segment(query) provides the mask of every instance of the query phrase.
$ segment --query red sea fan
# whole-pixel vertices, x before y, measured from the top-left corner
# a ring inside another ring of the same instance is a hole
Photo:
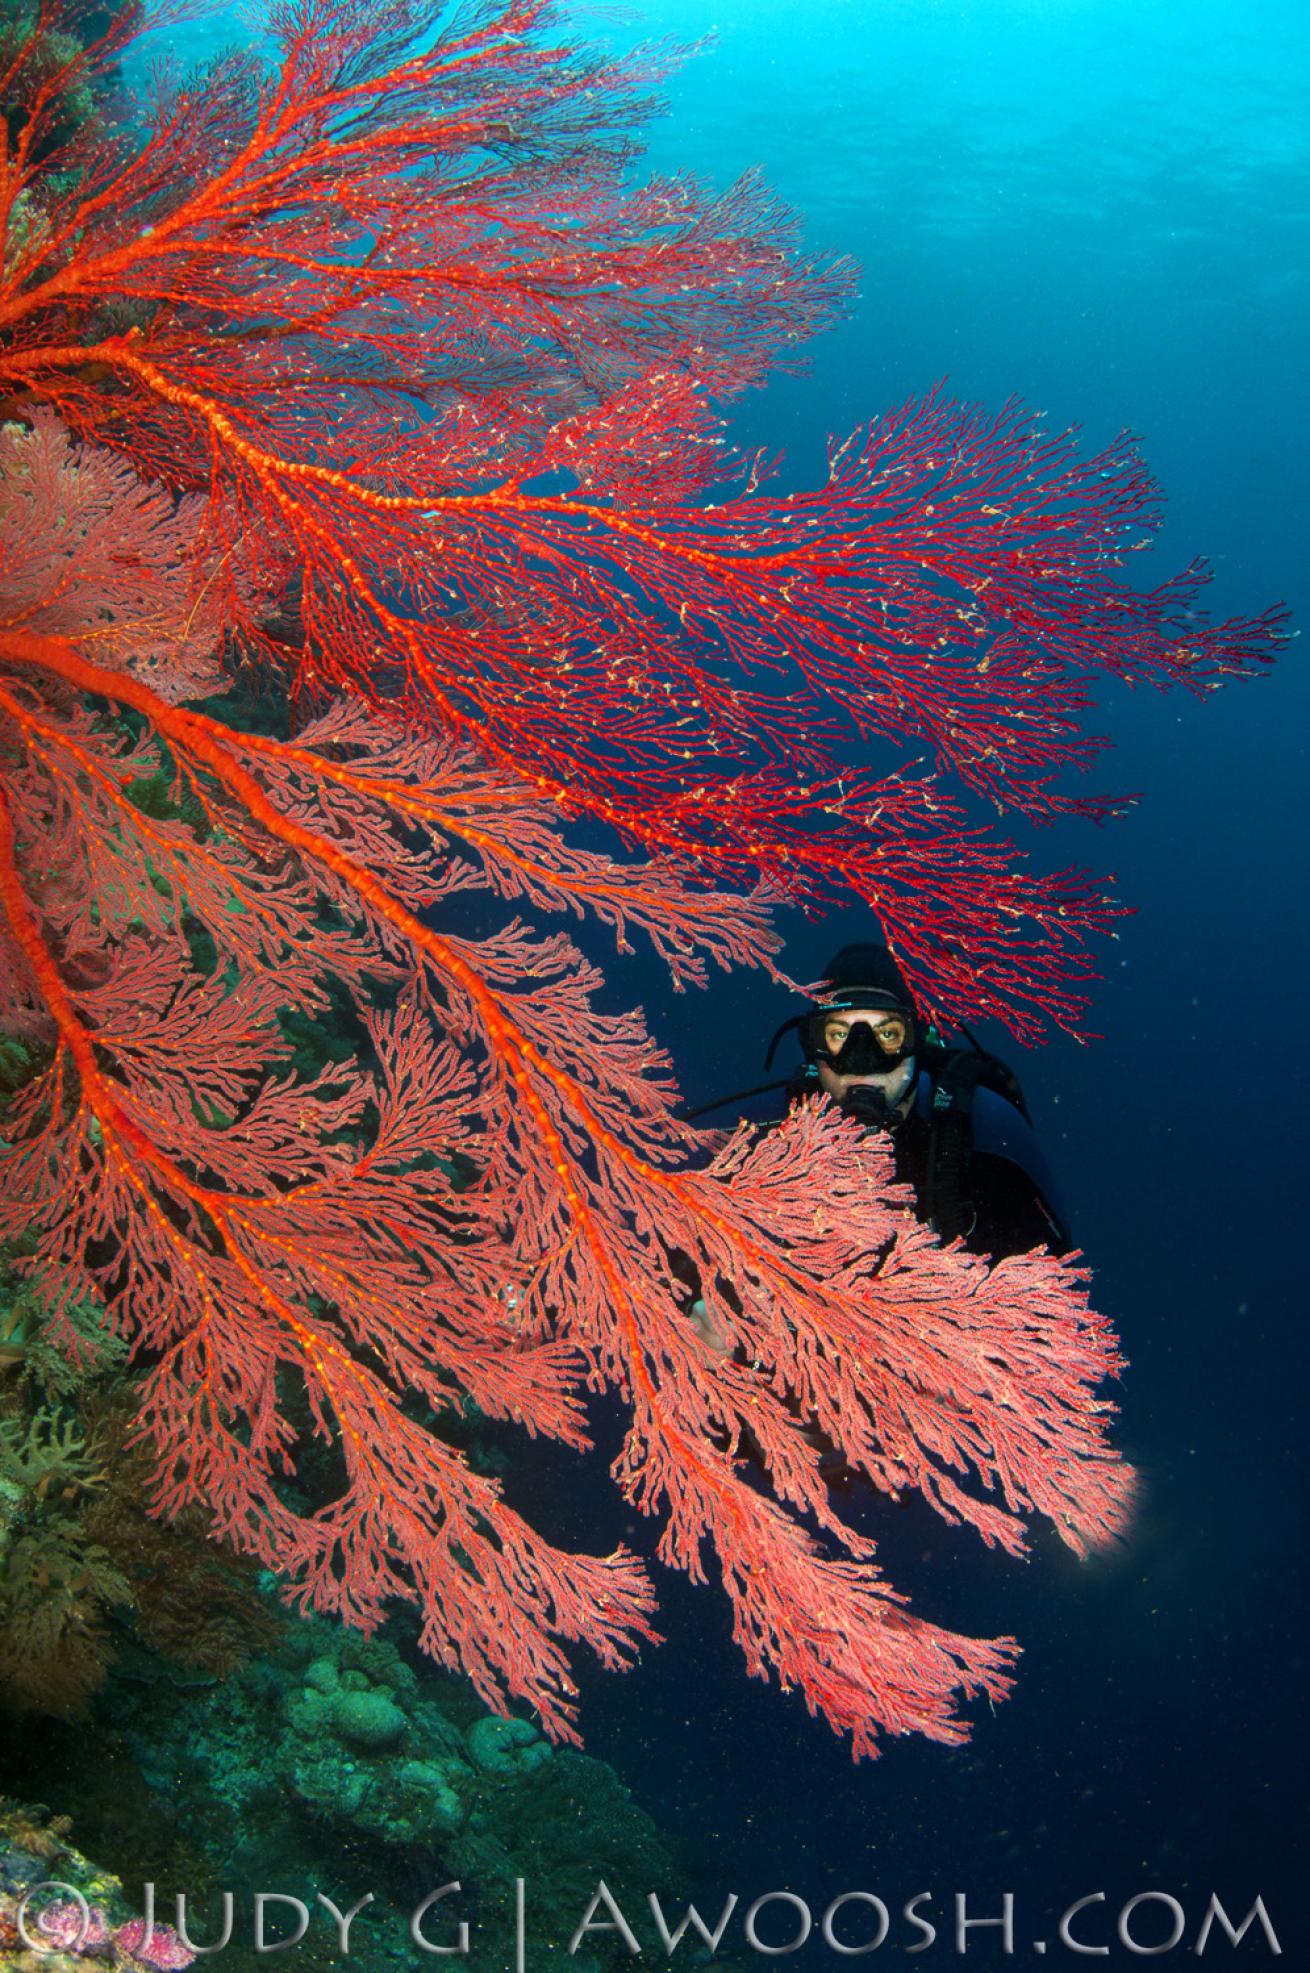
[[[876,1152],[822,1110],[719,1150],[676,1120],[670,1067],[637,1018],[597,1010],[598,976],[565,936],[513,919],[483,939],[450,931],[449,900],[475,886],[536,914],[596,915],[624,945],[649,935],[682,985],[716,964],[772,964],[775,945],[755,882],[810,900],[844,887],[875,903],[929,999],[1003,1012],[1021,1032],[1077,1019],[1083,938],[1111,909],[1086,879],[1029,875],[950,800],[943,779],[1038,815],[1061,804],[1050,777],[1087,751],[1075,732],[1091,671],[1206,683],[1262,658],[1274,624],[1183,628],[1190,586],[1137,596],[1110,573],[1145,522],[1142,470],[1124,447],[1089,465],[1013,410],[992,423],[933,399],[871,429],[812,497],[766,498],[755,469],[711,503],[725,469],[715,412],[831,309],[847,272],[797,262],[788,223],[752,183],[712,201],[684,182],[627,190],[623,132],[644,79],[571,48],[538,4],[489,5],[459,16],[365,0],[277,10],[278,71],[235,59],[160,98],[143,127],[73,126],[67,99],[121,55],[129,16],[62,69],[36,57],[52,11],[10,45],[4,90],[25,105],[1,164],[0,388],[8,417],[3,523],[35,545],[0,593],[0,974],[13,1020],[46,1045],[7,1114],[0,1231],[30,1233],[33,1271],[55,1313],[94,1290],[136,1349],[161,1510],[205,1503],[219,1532],[280,1571],[301,1603],[372,1627],[396,1598],[417,1604],[424,1646],[498,1704],[526,1698],[555,1733],[573,1733],[572,1645],[621,1664],[651,1632],[652,1592],[634,1558],[562,1554],[440,1437],[441,1416],[461,1403],[582,1447],[586,1387],[616,1389],[633,1415],[617,1477],[634,1504],[665,1516],[664,1556],[698,1575],[716,1554],[751,1670],[772,1668],[866,1752],[883,1729],[961,1738],[960,1697],[1005,1690],[1012,1646],[958,1637],[911,1616],[827,1496],[809,1419],[881,1488],[918,1487],[941,1513],[1016,1551],[1035,1512],[1079,1549],[1123,1527],[1130,1490],[1095,1390],[1119,1358],[1076,1270],[1040,1254],[990,1269],[919,1229]],[[288,1015],[322,1015],[333,989],[350,997],[360,1036],[353,1060],[313,1073],[295,1065]],[[300,730],[248,732],[232,709],[195,703],[217,675],[294,701]],[[736,1357],[710,1356],[685,1318],[674,1260],[691,1254]],[[598,818],[654,859],[622,861],[563,841],[560,815]],[[881,775],[840,765],[875,737],[925,744],[936,759]],[[305,1422],[330,1449],[337,1491],[311,1507],[296,1483]]]
[[[173,700],[204,696],[226,685],[214,653],[222,621],[213,580],[206,583],[191,549],[203,526],[204,497],[198,495],[177,499],[160,486],[145,486],[126,463],[101,449],[77,448],[49,411],[35,408],[28,423],[0,427],[0,477],[6,493],[0,511],[0,548],[6,625],[49,636],[75,638],[103,664],[150,680],[161,695]]]
[[[771,498],[724,455],[715,408],[828,317],[850,283],[849,268],[797,260],[792,222],[751,180],[712,200],[684,180],[630,190],[625,137],[657,65],[607,63],[571,47],[539,0],[460,11],[371,0],[327,8],[310,2],[274,9],[277,79],[236,57],[158,101],[143,128],[40,148],[60,91],[47,80],[16,143],[1,204],[13,242],[0,298],[0,392],[50,403],[80,433],[113,446],[149,480],[207,491],[210,565],[263,590],[292,585],[301,636],[270,651],[296,692],[350,687],[475,742],[486,759],[652,850],[738,884],[759,878],[804,901],[855,893],[879,914],[926,1004],[1007,1019],[1025,1037],[1079,1019],[1087,934],[1110,924],[1114,909],[1080,873],[1034,874],[1010,844],[982,835],[942,786],[951,777],[1003,810],[1106,812],[1111,800],[1062,794],[1055,777],[1096,752],[1078,729],[1096,673],[1201,687],[1259,664],[1280,632],[1276,618],[1210,627],[1195,612],[1197,569],[1151,593],[1128,589],[1115,573],[1156,526],[1155,490],[1127,442],[1091,459],[1013,405],[994,418],[933,398],[879,420],[834,453],[829,483],[815,493]],[[872,766],[880,740],[923,748],[932,785]],[[268,649],[267,630],[230,596],[250,646]],[[116,55],[125,24],[88,58],[90,73]]]

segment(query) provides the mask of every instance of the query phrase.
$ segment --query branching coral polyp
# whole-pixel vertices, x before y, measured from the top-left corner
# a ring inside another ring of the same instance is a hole
[[[5,43],[3,94],[24,107],[0,153],[6,256],[0,295],[0,561],[16,572],[0,585],[0,974],[12,1026],[45,1051],[8,1110],[0,1233],[27,1230],[52,1318],[94,1290],[138,1353],[141,1437],[157,1451],[159,1510],[204,1502],[218,1532],[280,1570],[302,1604],[372,1627],[398,1599],[417,1606],[422,1644],[498,1705],[526,1699],[556,1734],[575,1733],[574,1646],[619,1665],[654,1634],[652,1588],[633,1555],[568,1555],[547,1542],[441,1436],[459,1404],[584,1447],[586,1389],[612,1388],[632,1410],[617,1481],[633,1504],[664,1517],[661,1555],[698,1576],[716,1555],[745,1652],[870,1753],[882,1730],[961,1739],[960,1699],[1007,1689],[1012,1643],[964,1638],[911,1615],[827,1493],[811,1426],[886,1492],[917,1487],[943,1516],[1018,1554],[1036,1512],[1080,1550],[1121,1530],[1131,1495],[1096,1389],[1120,1358],[1077,1269],[1039,1253],[995,1265],[938,1245],[914,1220],[877,1145],[807,1105],[764,1139],[708,1140],[677,1120],[670,1066],[638,1017],[597,1011],[598,972],[567,938],[517,918],[474,938],[457,900],[479,889],[522,911],[598,918],[624,950],[649,937],[681,987],[718,965],[774,965],[768,896],[872,903],[928,1003],[1005,1017],[1022,1036],[1080,1019],[1089,938],[1117,909],[1081,873],[1037,874],[968,804],[1034,816],[1108,809],[1056,785],[1098,749],[1079,729],[1094,672],[1204,686],[1262,663],[1281,634],[1278,617],[1207,628],[1193,611],[1199,570],[1144,594],[1114,573],[1153,525],[1153,489],[1126,442],[1091,460],[1012,406],[993,419],[935,396],[881,420],[835,454],[823,489],[782,496],[724,449],[718,411],[833,311],[850,270],[800,260],[790,220],[751,182],[714,199],[687,181],[632,187],[626,137],[654,71],[544,40],[541,5],[489,5],[443,28],[441,10],[358,0],[277,10],[275,72],[234,57],[115,124],[110,74],[137,32],[125,12],[80,59],[50,66],[51,5]],[[334,989],[354,1003],[357,1052],[314,1069],[295,1059],[289,1017],[323,1025]],[[678,1282],[689,1255],[733,1354],[710,1353],[688,1320]],[[298,731],[245,732],[239,694],[253,684],[297,709]],[[91,80],[100,115],[54,141],[62,105]],[[565,818],[608,825],[622,857],[567,840]]]

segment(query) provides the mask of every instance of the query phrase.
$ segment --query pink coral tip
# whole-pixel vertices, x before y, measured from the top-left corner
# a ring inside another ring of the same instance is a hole
[[[53,1902],[38,1914],[31,1928],[34,1933],[39,1934],[43,1946],[76,1952],[106,1943],[111,1935],[104,1912],[98,1907],[87,1907],[72,1898]]]
[[[196,1953],[182,1941],[171,1927],[156,1922],[148,1932],[145,1919],[132,1917],[113,1933],[114,1943],[120,1953],[140,1965],[156,1969],[182,1968],[192,1964]]]

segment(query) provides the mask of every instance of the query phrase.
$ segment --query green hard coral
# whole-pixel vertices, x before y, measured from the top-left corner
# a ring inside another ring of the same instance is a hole
[[[421,1886],[461,1880],[461,1913],[472,1925],[474,1956],[483,1964],[501,1966],[512,1942],[515,1879],[525,1878],[533,1889],[533,1967],[594,1973],[631,1964],[621,1940],[596,1937],[573,1959],[566,1946],[601,1876],[622,1902],[636,1904],[652,1887],[685,1898],[685,1880],[657,1829],[602,1761],[551,1745],[530,1721],[489,1716],[470,1689],[457,1679],[417,1673],[390,1641],[343,1630],[322,1619],[291,1620],[277,1645],[211,1689],[177,1688],[169,1680],[114,1682],[106,1696],[105,1723],[146,1781],[161,1792],[184,1834],[233,1871],[278,1872],[287,1883],[311,1879],[344,1910],[372,1889],[378,1906],[360,1921],[361,1954],[371,1973],[409,1973],[416,1961],[404,1920]]]
[[[550,1744],[531,1721],[474,1710],[461,1724],[389,1644],[330,1635],[318,1625],[298,1635],[319,1635],[325,1643],[287,1690],[284,1702],[289,1731],[273,1758],[279,1777],[322,1824],[336,1825],[338,1847],[346,1852],[364,1836],[401,1866],[405,1858],[441,1859],[442,1868],[465,1885],[480,1938],[491,1948],[512,1938],[514,1885],[522,1877],[533,1885],[535,1950],[540,1962],[591,1967],[626,1962],[626,1950],[612,1941],[591,1941],[587,1959],[570,1960],[566,1943],[602,1876],[620,1898],[660,1885],[675,1888],[679,1874],[654,1824],[603,1762]]]
[[[323,1822],[348,1824],[390,1848],[427,1847],[444,1839],[463,1822],[474,1773],[458,1729],[422,1702],[416,1677],[389,1645],[343,1638],[304,1667],[301,1684],[286,1694],[285,1715],[289,1729],[279,1764],[285,1786]]]

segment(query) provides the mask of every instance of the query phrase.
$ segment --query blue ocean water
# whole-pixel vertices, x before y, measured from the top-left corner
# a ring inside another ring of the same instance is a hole
[[[842,1891],[874,1891],[894,1909],[927,1891],[944,1961],[955,1892],[985,1918],[1013,1891],[1019,1958],[1071,1902],[1104,1891],[1079,1936],[1113,1941],[1113,1912],[1142,1891],[1178,1899],[1190,1945],[1211,1892],[1236,1916],[1263,1894],[1290,1965],[1300,1965],[1305,1659],[1304,1499],[1306,1070],[1302,1025],[1307,960],[1304,674],[1297,644],[1272,678],[1200,701],[1107,689],[1103,725],[1116,739],[1097,784],[1142,791],[1142,805],[1110,828],[1051,831],[1039,854],[1113,870],[1138,914],[1107,949],[1093,1046],[1062,1042],[1021,1060],[1023,1079],[1097,1284],[1129,1351],[1120,1439],[1145,1478],[1139,1525],[1119,1555],[1082,1566],[1045,1538],[1025,1567],[988,1554],[912,1510],[884,1509],[883,1560],[920,1613],[966,1631],[1017,1634],[1026,1646],[1015,1695],[997,1711],[976,1707],[972,1745],[957,1751],[905,1740],[860,1768],[796,1699],[745,1681],[720,1598],[661,1572],[665,1642],[625,1678],[586,1677],[584,1722],[589,1750],[604,1757],[693,1859],[702,1909],[787,1888],[819,1910]],[[816,341],[806,375],[782,378],[735,412],[737,442],[786,452],[793,484],[821,477],[827,439],[944,378],[956,394],[997,406],[1015,392],[1099,445],[1132,426],[1169,496],[1168,525],[1139,579],[1162,579],[1199,551],[1214,558],[1213,612],[1251,613],[1281,598],[1306,622],[1307,284],[1310,29],[1296,4],[1136,4],[813,0],[804,12],[775,0],[654,0],[638,9],[580,14],[603,34],[715,38],[670,79],[649,162],[723,183],[752,167],[803,213],[809,243],[863,263],[863,296],[846,321]],[[694,1101],[750,1082],[787,1002],[752,979],[719,982],[701,999],[675,999],[647,957],[614,972],[620,997],[646,1006]],[[589,1548],[622,1534],[650,1548],[610,1495],[560,1462],[551,1507]],[[790,970],[816,977],[831,949],[869,930],[853,912],[819,925],[790,924]],[[1001,1964],[996,1932],[972,1933],[973,1963]],[[1168,1911],[1143,1906],[1137,1938],[1161,1938]],[[898,1920],[884,1959],[922,1937]]]
[[[1015,1890],[1019,1957],[1065,1903],[1104,1890],[1083,1937],[1112,1943],[1111,1966],[1136,1962],[1103,1915],[1143,1890],[1171,1894],[1187,1913],[1187,1946],[1212,1890],[1242,1912],[1262,1892],[1291,1965],[1304,1938],[1305,1558],[1306,1226],[1307,677],[1296,642],[1274,676],[1203,700],[1107,689],[1102,723],[1116,741],[1097,782],[1144,795],[1125,820],[1053,833],[1038,853],[1111,871],[1139,913],[1107,950],[1092,1047],[1059,1042],[1019,1063],[1104,1305],[1119,1322],[1129,1357],[1120,1439],[1145,1476],[1139,1524],[1119,1557],[1080,1567],[1046,1541],[1025,1567],[974,1554],[921,1521],[885,1529],[890,1572],[923,1614],[1021,1637],[1019,1689],[960,1753],[903,1741],[858,1770],[796,1702],[742,1683],[721,1610],[674,1585],[665,1608],[672,1639],[630,1678],[588,1690],[589,1746],[613,1760],[650,1808],[693,1836],[707,1884],[749,1895],[788,1886],[813,1904],[851,1887],[876,1891],[892,1905],[931,1889],[939,1918],[957,1889],[988,1916]],[[786,449],[794,484],[820,476],[826,439],[945,377],[956,394],[997,405],[1014,392],[1098,445],[1130,426],[1169,496],[1161,546],[1132,572],[1154,582],[1202,552],[1213,561],[1212,610],[1241,615],[1283,598],[1305,624],[1310,434],[1303,359],[1310,332],[1310,16],[1294,1],[1124,4],[1122,0],[741,0],[720,7],[667,0],[642,8],[632,31],[717,36],[668,86],[671,115],[652,134],[652,161],[726,181],[751,166],[804,212],[808,242],[861,260],[863,295],[848,320],[816,342],[807,376],[780,380],[736,417],[742,443]],[[695,1099],[750,1084],[785,1001],[751,983],[715,989],[708,1007],[675,1002],[643,966],[632,973]],[[800,978],[866,928],[853,912],[817,928],[796,924],[788,959]],[[1168,1908],[1141,1906],[1140,1942],[1168,1937]],[[973,1962],[1002,1963],[995,1931],[970,1934]],[[884,1955],[922,1938],[902,1926]],[[1251,1937],[1234,1957],[1264,1960]]]

